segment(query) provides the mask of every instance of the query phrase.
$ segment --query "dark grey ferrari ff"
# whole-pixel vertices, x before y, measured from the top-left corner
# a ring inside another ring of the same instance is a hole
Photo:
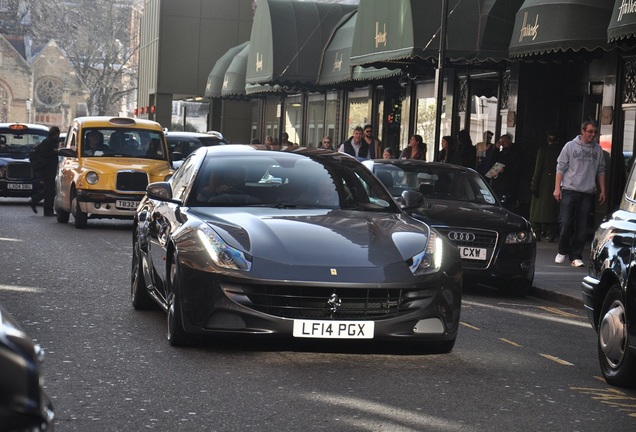
[[[175,346],[187,343],[192,335],[239,335],[327,339],[398,340],[415,343],[428,352],[450,352],[455,344],[460,316],[462,275],[458,249],[424,223],[405,214],[375,176],[357,160],[343,153],[302,148],[274,151],[244,144],[200,148],[191,154],[168,182],[151,183],[137,210],[134,222],[131,292],[132,306],[142,310],[156,303],[168,313],[168,342]],[[406,205],[420,205],[423,196],[416,192],[405,195]]]

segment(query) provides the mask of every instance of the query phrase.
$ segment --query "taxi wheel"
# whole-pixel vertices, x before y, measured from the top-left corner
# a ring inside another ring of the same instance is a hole
[[[627,318],[621,290],[619,286],[613,286],[608,292],[604,300],[599,320],[597,342],[600,367],[604,377],[608,384],[620,387],[631,388],[636,388],[636,357],[630,349],[629,339],[630,335],[629,322]]]
[[[74,224],[77,229],[83,229],[87,227],[87,223],[88,217],[87,213],[82,212],[80,208],[79,203],[76,197],[74,197],[72,203],[73,212],[74,220]]]
[[[146,310],[152,308],[153,304],[152,298],[149,295],[146,286],[141,259],[141,251],[139,243],[137,239],[137,230],[134,236],[134,240],[131,270],[131,302],[134,309],[139,310]]]
[[[167,334],[167,338],[170,345],[176,347],[188,345],[190,340],[188,335],[183,328],[181,303],[180,298],[180,281],[179,272],[177,264],[173,262],[169,269],[170,279],[170,291],[168,295]]]
[[[70,217],[70,213],[61,209],[56,209],[56,218],[58,223],[60,223],[64,224],[68,223]]]

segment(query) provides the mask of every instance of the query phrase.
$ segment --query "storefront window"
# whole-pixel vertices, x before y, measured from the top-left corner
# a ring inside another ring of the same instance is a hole
[[[627,166],[632,158],[633,157],[636,128],[636,106],[631,106],[627,107],[623,106],[623,113],[624,122],[623,129],[623,152],[626,163],[626,168],[631,168],[631,166]],[[611,146],[611,139],[610,144]]]
[[[327,94],[326,102],[325,119],[326,126],[325,135],[331,137],[335,149],[337,143],[344,140],[342,137],[338,136],[336,132],[338,123],[339,101],[338,92],[331,92]]]
[[[436,97],[436,90],[434,82],[418,84],[416,92],[417,98],[415,133],[421,135],[424,141],[427,145],[427,151],[426,160],[431,161],[434,159],[435,139],[435,131],[437,110]],[[442,116],[442,125],[443,123],[444,116]],[[441,136],[445,135],[442,132]],[[441,144],[437,143],[438,147]]]
[[[302,115],[303,111],[302,104],[302,95],[294,95],[286,98],[285,105],[285,116],[284,131],[288,133],[290,142],[299,143],[302,132]]]
[[[266,99],[265,113],[265,117],[264,121],[265,127],[265,135],[270,135],[276,138],[278,137],[278,126],[279,122],[278,118],[278,114],[279,98],[270,97]]]
[[[260,120],[260,100],[252,100],[251,103],[251,139],[258,139],[262,142],[264,142],[264,137],[261,137],[259,128]]]
[[[308,147],[317,147],[325,133],[325,96],[321,94],[313,94],[308,96],[308,107],[307,142],[301,144]]]
[[[349,100],[348,113],[347,130],[348,136],[343,138],[345,139],[352,134],[354,128],[358,126],[362,127],[370,121],[371,115],[371,102],[369,89],[365,89],[363,90],[356,90],[349,92]]]

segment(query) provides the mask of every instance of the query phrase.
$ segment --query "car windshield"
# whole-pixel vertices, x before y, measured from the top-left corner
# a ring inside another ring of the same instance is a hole
[[[88,128],[84,130],[79,151],[83,157],[123,157],[166,160],[167,156],[165,149],[163,134],[157,131],[151,131],[143,129],[131,129],[127,128],[123,129],[113,128]]]
[[[344,155],[337,157],[321,155],[306,157],[300,157],[292,153],[259,151],[252,155],[208,157],[203,163],[189,196],[188,206],[268,206],[280,208],[316,208],[398,212],[399,210],[392,198],[385,192],[376,178],[361,164]]]
[[[486,204],[496,204],[496,200],[491,190],[480,175],[475,172],[464,170],[449,169],[441,165],[412,165],[406,166],[387,164],[377,164],[374,169],[376,175],[385,185],[394,197],[400,197],[402,193],[407,190],[417,191],[423,194],[425,198],[449,200]]]
[[[7,156],[20,156],[22,157],[28,154],[30,150],[47,137],[47,131],[43,130],[27,129],[19,131],[13,131],[6,128],[0,128],[0,155]]]

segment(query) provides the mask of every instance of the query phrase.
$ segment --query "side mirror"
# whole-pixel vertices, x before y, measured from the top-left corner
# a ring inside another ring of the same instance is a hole
[[[62,148],[58,150],[58,155],[60,156],[67,157],[71,157],[76,158],[77,156],[77,151],[70,148]]]
[[[404,209],[420,207],[424,202],[424,197],[422,193],[416,191],[410,190],[406,190],[401,194],[403,204],[401,207]]]
[[[148,197],[155,200],[162,201],[167,201],[174,202],[173,199],[172,189],[170,183],[166,182],[155,182],[149,184],[146,189]]]

